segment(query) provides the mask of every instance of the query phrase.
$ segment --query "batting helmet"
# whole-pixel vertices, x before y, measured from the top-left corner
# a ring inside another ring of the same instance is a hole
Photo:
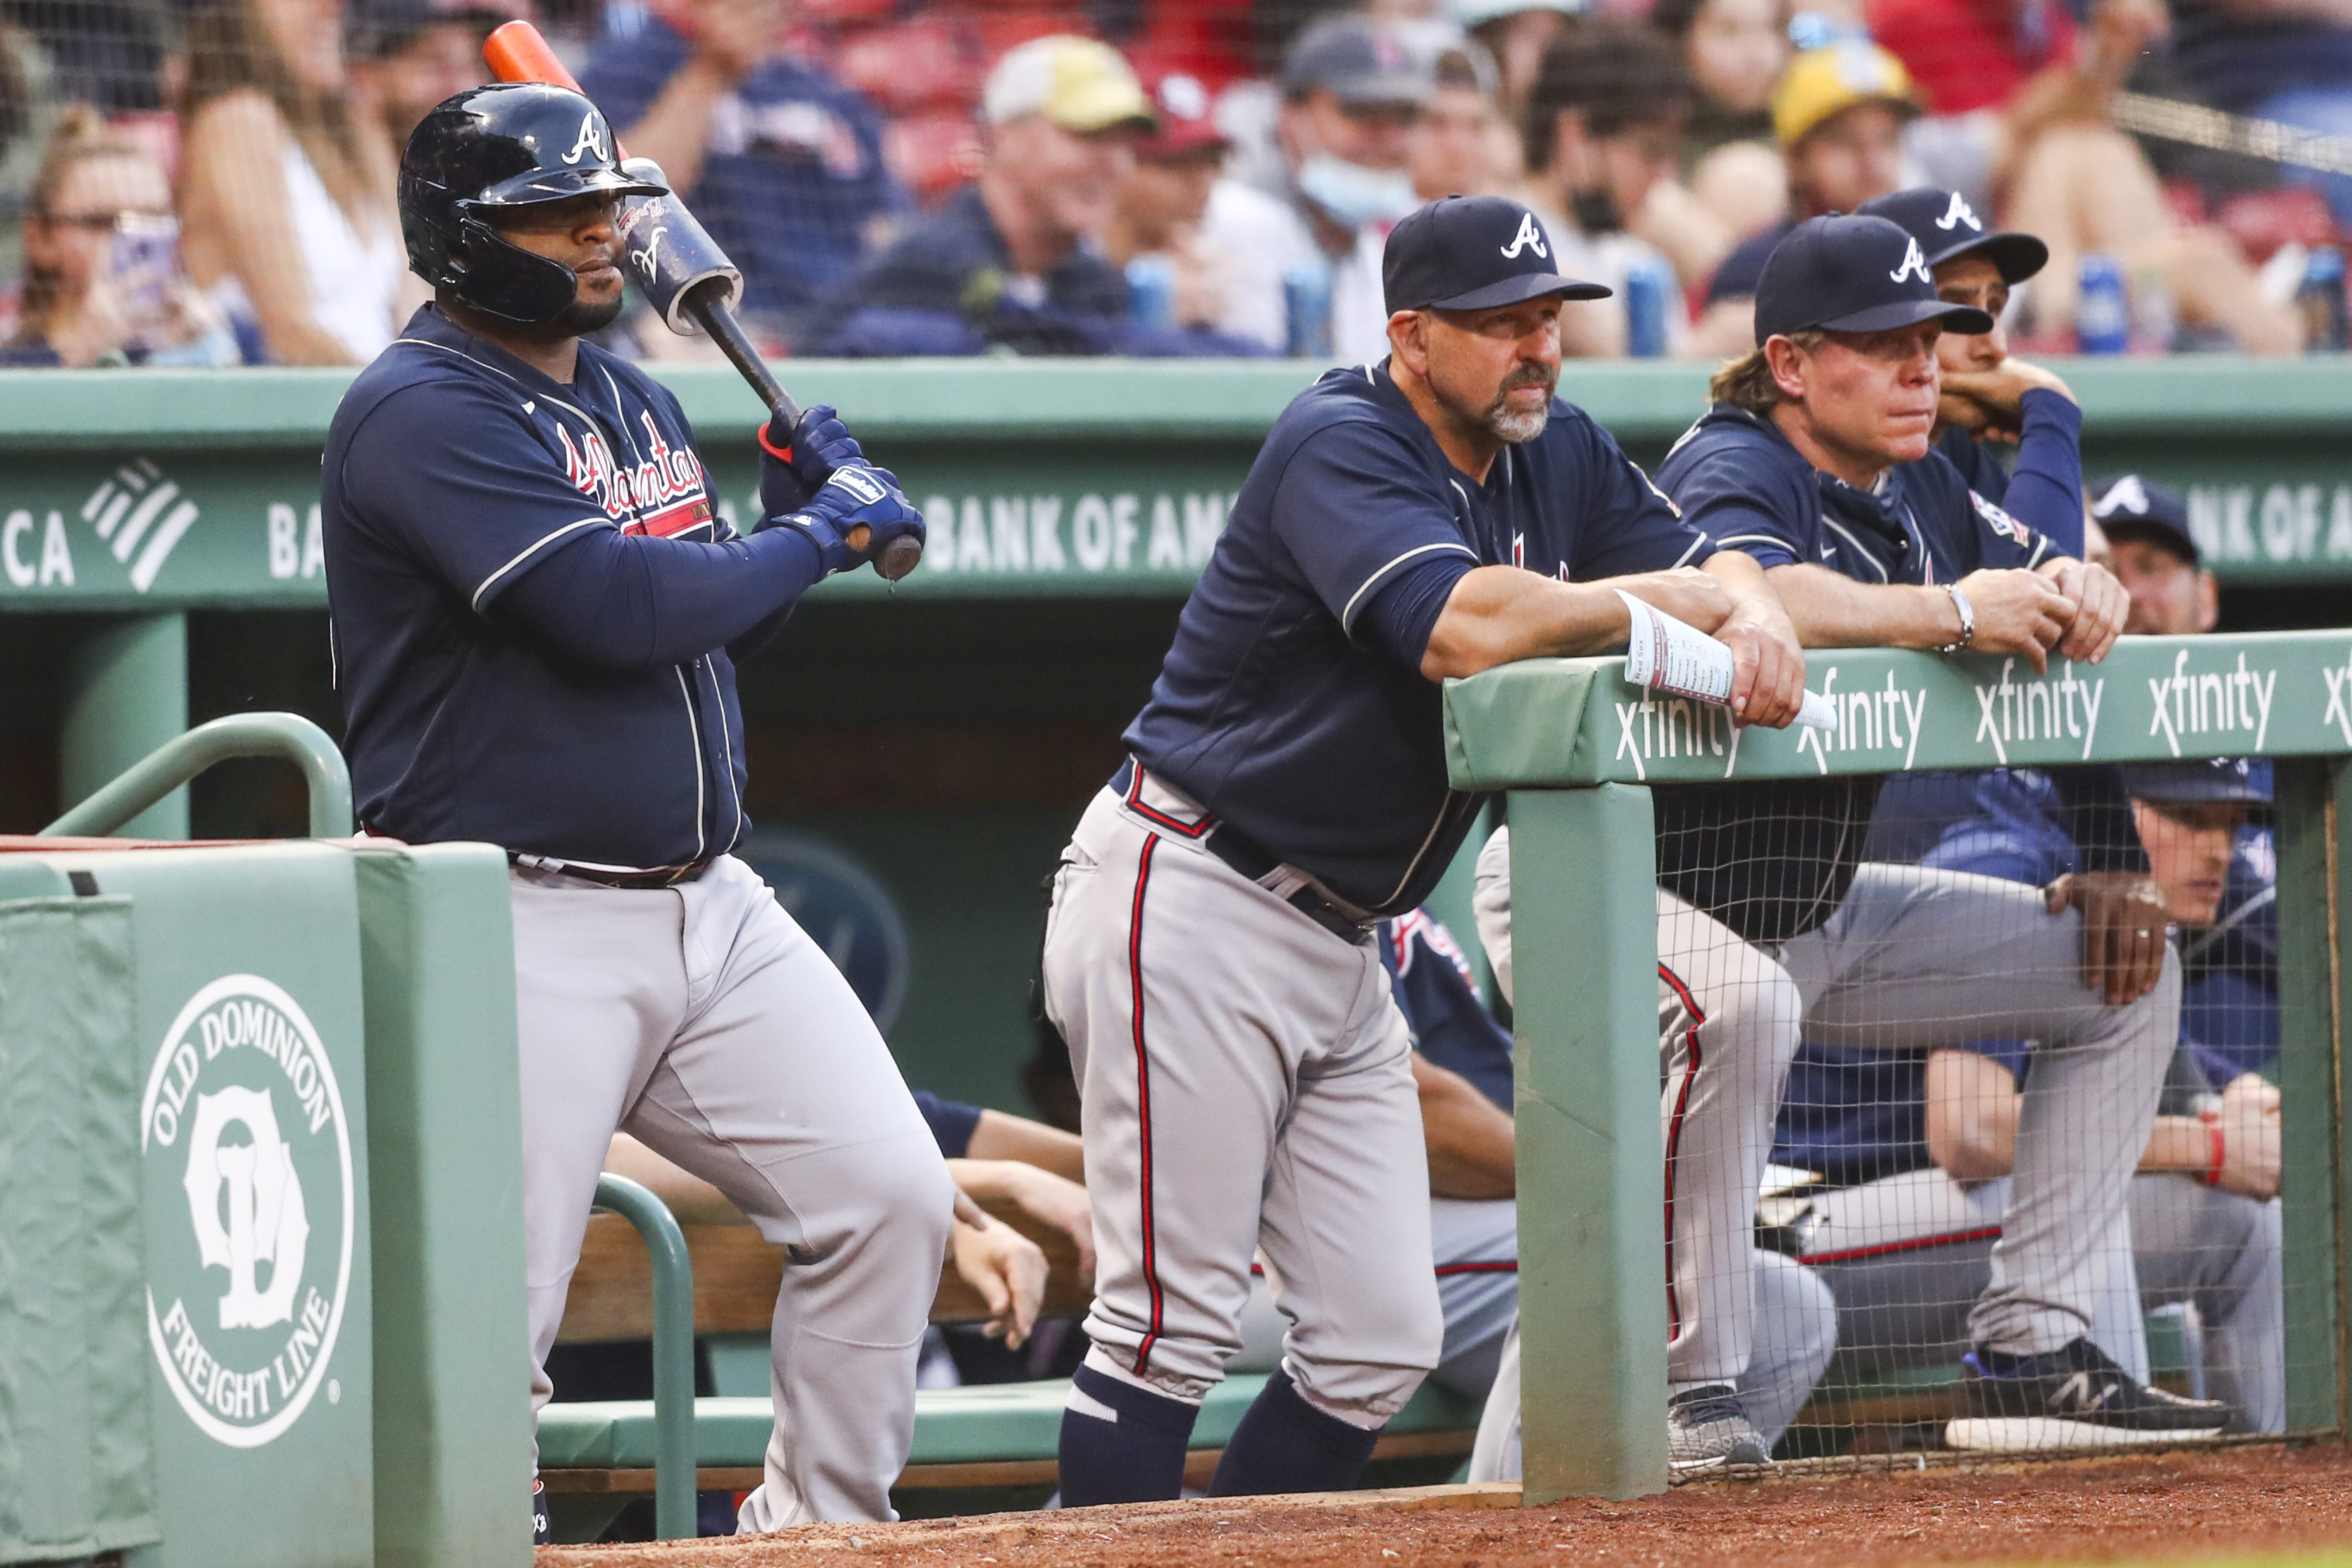
[[[494,83],[457,94],[434,109],[412,134],[401,162],[396,196],[411,270],[467,306],[507,320],[534,324],[555,319],[575,298],[576,278],[564,264],[529,252],[501,237],[484,216],[492,210],[551,204],[594,192],[662,195],[665,187],[624,171],[611,128],[600,111],[580,93],[539,83]]]

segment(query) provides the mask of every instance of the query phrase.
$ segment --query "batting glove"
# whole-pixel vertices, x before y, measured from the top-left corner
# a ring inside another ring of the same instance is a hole
[[[902,493],[890,472],[861,464],[838,467],[819,487],[806,506],[787,516],[774,518],[767,526],[798,528],[818,546],[825,577],[851,570],[878,556],[896,538],[910,536],[919,542],[925,538],[924,518]],[[855,549],[848,540],[860,527],[870,531]]]
[[[814,495],[837,468],[866,464],[861,447],[832,406],[819,404],[804,410],[798,421],[787,427],[774,417],[757,434],[761,452],[761,499],[763,515],[771,517],[797,511],[809,505]]]

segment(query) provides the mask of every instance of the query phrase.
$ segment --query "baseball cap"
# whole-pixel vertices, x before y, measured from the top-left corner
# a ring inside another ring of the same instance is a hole
[[[1329,89],[1349,108],[1419,107],[1428,100],[1433,85],[1429,66],[1394,30],[1360,15],[1345,14],[1326,16],[1298,34],[1286,55],[1280,83],[1285,98],[1296,100],[1318,89]]]
[[[2122,789],[2131,798],[2153,801],[2270,803],[2273,797],[2273,764],[2268,758],[2241,758],[2125,765],[2118,768]]]
[[[1783,149],[1792,147],[1826,120],[1850,108],[1866,102],[1884,102],[1910,117],[1921,112],[1922,105],[1909,73],[1894,55],[1868,40],[1851,38],[1797,55],[1787,67],[1773,91],[1770,107],[1775,137]]]
[[[1451,195],[1417,209],[1396,225],[1386,242],[1381,269],[1387,309],[1486,309],[1546,297],[1584,301],[1610,297],[1612,290],[1601,285],[1568,278],[1559,273],[1549,237],[1531,210],[1504,197]]]
[[[2022,233],[1989,233],[1961,193],[1935,187],[1918,187],[1865,202],[1857,208],[1858,214],[1885,217],[1901,225],[1920,242],[1930,268],[1966,255],[1981,255],[1995,266],[2004,282],[2013,285],[2037,274],[2048,261],[2048,247],[2040,238]]]
[[[2189,529],[2186,507],[2179,491],[2128,473],[2094,484],[2091,512],[2111,540],[2144,540],[2166,549],[2193,567],[2201,564],[2201,553]]]
[[[1137,123],[1148,130],[1157,125],[1157,115],[1130,67],[1117,50],[1098,41],[1072,35],[1054,35],[1029,41],[1007,52],[990,72],[983,89],[982,107],[986,121],[992,126],[1034,112],[1064,129],[1085,135],[1124,123]]]
[[[1583,15],[1592,8],[1589,0],[1451,0],[1446,8],[1453,20],[1465,29],[1471,29],[1497,18],[1535,11],[1549,11],[1569,16]]]
[[[1897,225],[1883,217],[1832,214],[1800,224],[1780,241],[1766,262],[1756,289],[1754,335],[1759,347],[1770,337],[1811,329],[1850,332],[1882,331],[1940,319],[1953,331],[1969,334],[1990,332],[1994,319],[1981,309],[1940,301],[1918,241]]]
[[[534,20],[537,14],[530,0],[352,0],[344,12],[344,46],[351,59],[363,62],[383,59],[396,54],[430,27],[453,25],[471,26],[486,32],[513,19]]]
[[[1158,111],[1158,130],[1136,142],[1135,152],[1139,158],[1170,160],[1213,149],[1223,150],[1231,146],[1231,139],[1214,123],[1211,96],[1198,78],[1189,73],[1167,72],[1150,84],[1148,96]]]

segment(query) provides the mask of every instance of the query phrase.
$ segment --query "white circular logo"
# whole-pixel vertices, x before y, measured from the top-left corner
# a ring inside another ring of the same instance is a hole
[[[324,1380],[345,1309],[354,1239],[352,1148],[342,1100],[329,1059],[309,1018],[281,988],[257,975],[229,975],[205,985],[184,1006],[165,1035],[150,1073],[140,1119],[150,1213],[148,1315],[151,1343],[168,1385],[192,1421],[215,1439],[237,1448],[263,1446],[295,1423]]]

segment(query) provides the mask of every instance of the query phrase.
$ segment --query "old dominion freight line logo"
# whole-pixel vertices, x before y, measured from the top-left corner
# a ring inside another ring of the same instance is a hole
[[[165,1380],[191,1421],[222,1444],[257,1448],[286,1432],[324,1384],[344,1310],[353,1247],[352,1158],[342,1099],[319,1035],[300,1008],[278,985],[254,975],[227,975],[204,987],[180,1010],[154,1059],[141,1111],[150,1218],[150,1339]]]

